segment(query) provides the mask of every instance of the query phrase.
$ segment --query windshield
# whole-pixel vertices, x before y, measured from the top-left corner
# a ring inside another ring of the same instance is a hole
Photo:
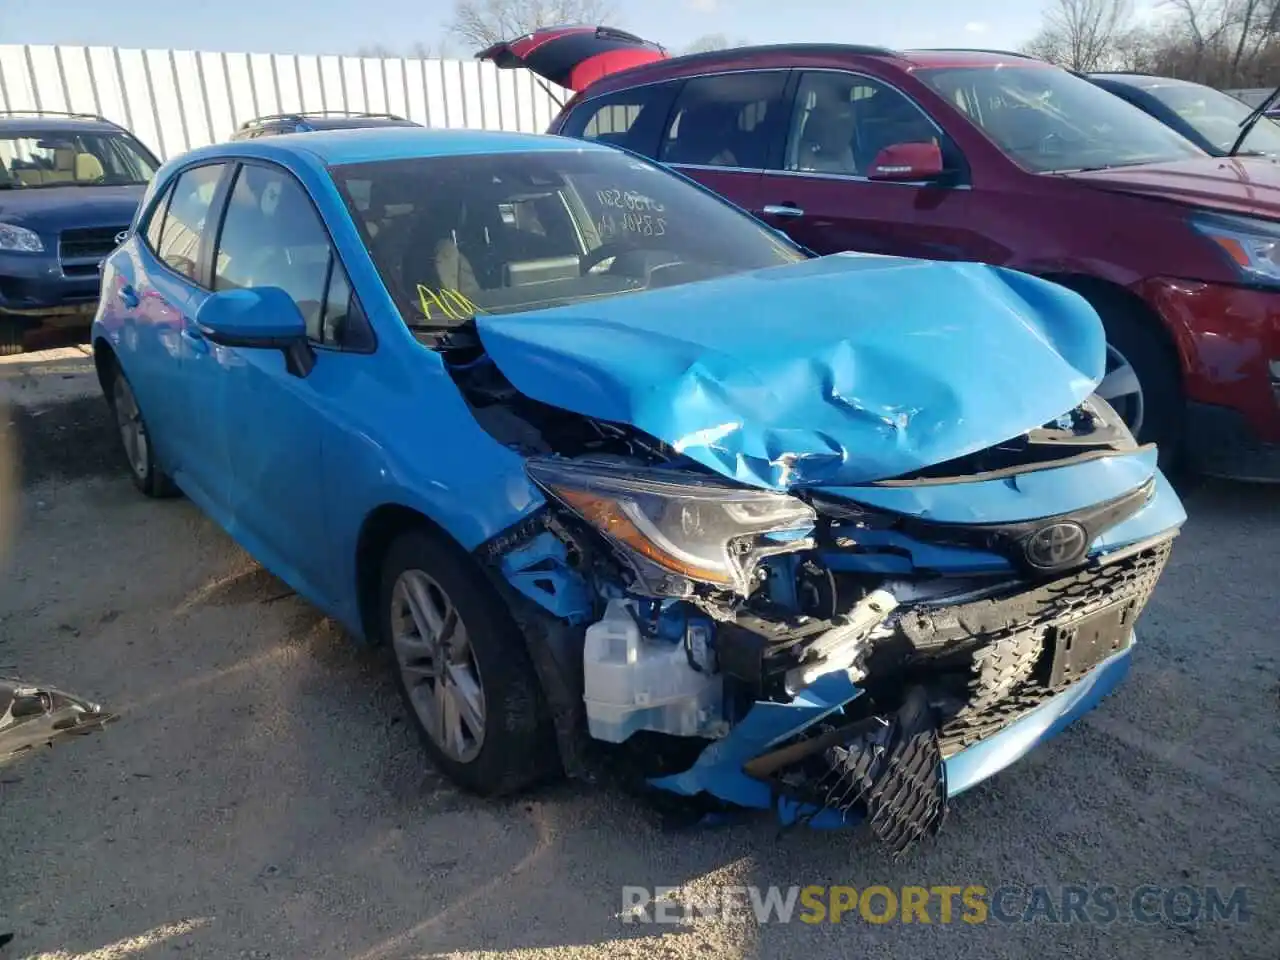
[[[1033,172],[1054,172],[1122,166],[1196,158],[1207,155],[1188,140],[1138,108],[1086,80],[1054,67],[1005,67],[922,69],[915,74],[966,114],[992,140],[1018,164]]]
[[[455,326],[480,312],[511,313],[675,285],[803,260],[806,255],[785,239],[719,199],[652,164],[619,152],[596,150],[559,150],[489,155],[421,158],[336,166],[330,169],[363,236],[380,274],[410,327]]]
[[[139,185],[148,183],[156,172],[156,166],[135,141],[125,135],[110,133],[56,133],[0,135],[0,188],[33,188],[67,186]]]
[[[1144,88],[1146,92],[1180,116],[1183,120],[1224,153],[1230,150],[1241,131],[1241,124],[1254,108],[1232,96],[1212,88],[1194,84],[1160,84]],[[1280,154],[1280,126],[1265,117],[1259,120],[1241,146],[1239,153]]]

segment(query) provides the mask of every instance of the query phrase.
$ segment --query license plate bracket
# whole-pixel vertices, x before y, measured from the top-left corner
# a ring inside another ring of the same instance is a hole
[[[1050,674],[1050,685],[1055,688],[1075,681],[1109,657],[1125,648],[1128,644],[1138,606],[1132,601],[1114,604],[1070,622],[1053,626],[1049,631],[1053,652]]]

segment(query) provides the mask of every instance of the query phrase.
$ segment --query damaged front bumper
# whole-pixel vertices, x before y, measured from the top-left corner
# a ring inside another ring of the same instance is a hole
[[[857,825],[867,816],[866,805],[814,803],[778,790],[766,780],[747,773],[753,761],[844,711],[862,691],[842,677],[831,676],[788,705],[763,703],[726,738],[708,747],[691,770],[651,781],[654,786],[685,796],[707,794],[741,807],[775,811],[783,826],[804,822],[813,828],[828,829]],[[941,822],[944,802],[933,804],[935,783],[944,784],[943,800],[955,797],[1005,769],[1085,715],[1122,682],[1130,667],[1134,638],[1131,634],[1127,645],[1060,692],[1041,699],[1021,701],[1026,709],[1010,712],[978,738],[956,728],[938,730],[938,766],[925,782],[914,784],[924,817],[908,822],[918,825],[918,835],[934,832]],[[831,800],[843,799],[830,790]],[[798,732],[796,722],[806,725]]]
[[[651,780],[653,786],[687,796],[707,795],[738,806],[775,811],[784,826],[802,822],[822,829],[869,821],[872,830],[898,853],[940,828],[950,798],[1004,769],[1094,707],[1126,675],[1135,638],[1133,625],[1149,598],[1170,554],[1172,535],[1130,550],[1126,555],[1047,584],[1020,597],[1004,610],[978,611],[981,602],[950,609],[941,619],[978,625],[978,634],[987,645],[1035,635],[1035,660],[1021,680],[995,696],[957,705],[929,667],[917,670],[897,688],[875,690],[874,675],[861,687],[847,672],[829,672],[787,703],[758,701],[727,736],[709,746],[688,770]],[[989,629],[999,619],[1006,623],[1002,630]]]

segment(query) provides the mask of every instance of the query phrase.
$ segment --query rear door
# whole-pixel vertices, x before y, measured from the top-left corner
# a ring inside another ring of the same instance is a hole
[[[762,175],[759,189],[762,218],[821,255],[847,250],[948,260],[967,259],[990,244],[982,239],[966,159],[954,142],[911,98],[881,79],[842,70],[798,71],[789,122],[785,122],[771,169]],[[880,151],[895,144],[933,142],[941,148],[947,173],[935,182],[887,182],[870,180],[867,174]],[[1006,257],[993,249],[991,259],[999,263]]]
[[[749,212],[760,216],[766,202],[761,183],[762,173],[776,162],[773,157],[786,132],[789,69],[745,71],[698,77],[685,81],[674,103],[657,150],[656,159],[691,177]]]
[[[194,317],[208,294],[206,274],[210,219],[229,164],[215,162],[194,165],[179,172],[150,214],[142,239],[146,253],[139,258],[132,276],[121,273],[114,294],[130,310],[131,320],[121,335],[141,372],[134,385],[163,465],[193,498],[215,500],[216,449],[202,432],[199,396],[202,382],[208,375],[208,344],[199,333]],[[126,362],[126,371],[132,375],[134,369]]]

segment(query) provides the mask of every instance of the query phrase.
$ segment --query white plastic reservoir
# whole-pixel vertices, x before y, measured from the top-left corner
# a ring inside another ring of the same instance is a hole
[[[587,627],[584,650],[584,698],[591,737],[613,743],[621,743],[638,730],[649,730],[679,736],[712,735],[708,730],[722,719],[722,679],[719,673],[700,672],[690,667],[683,643],[644,638],[633,614],[634,604],[624,599],[609,600],[603,619]]]

